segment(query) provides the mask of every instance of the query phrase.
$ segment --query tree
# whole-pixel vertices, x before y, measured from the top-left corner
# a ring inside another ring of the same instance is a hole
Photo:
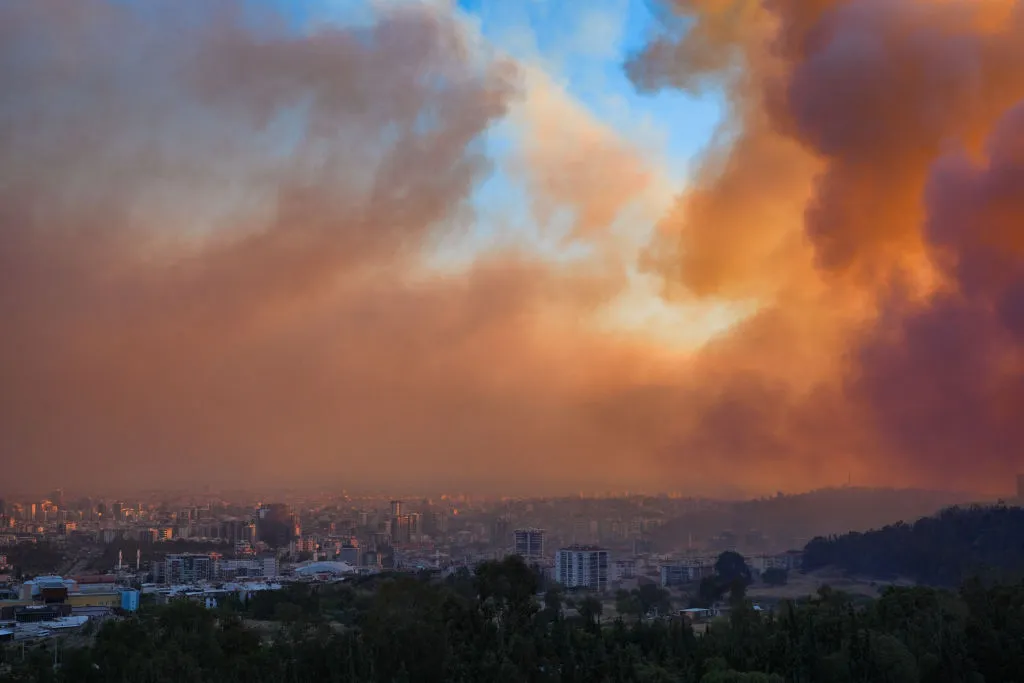
[[[868,663],[871,680],[878,683],[916,683],[919,679],[917,664],[913,655],[901,641],[892,635],[887,634],[871,633]]]
[[[729,602],[731,606],[735,607],[742,604],[745,600],[746,596],[746,584],[741,578],[734,578],[729,586],[730,598]]]
[[[762,579],[766,585],[779,586],[786,585],[788,581],[788,570],[773,567],[764,571],[762,575]]]
[[[638,591],[629,591],[621,589],[616,592],[615,599],[615,605],[616,611],[619,615],[639,617],[643,613],[638,595]]]
[[[694,601],[695,606],[709,608],[720,599],[724,591],[724,586],[717,577],[705,577],[700,582],[698,589],[698,595]]]
[[[553,616],[560,616],[563,600],[563,596],[561,590],[556,587],[552,587],[545,592],[544,599],[545,609]]]
[[[636,594],[640,613],[644,615],[651,613],[653,611],[663,615],[669,613],[671,609],[670,592],[653,583],[643,583],[638,588]]]
[[[785,683],[785,678],[776,674],[771,674],[759,672],[740,672],[733,670],[716,670],[706,674],[700,679],[700,683]]]
[[[726,585],[730,584],[735,580],[739,579],[748,585],[751,581],[751,571],[742,555],[733,551],[727,551],[720,554],[715,564],[715,573],[720,580]]]
[[[577,609],[586,624],[594,629],[600,623],[600,619],[603,612],[603,604],[596,596],[590,595],[586,595],[579,601]]]
[[[25,654],[0,651],[0,683],[102,683],[109,681],[224,683],[281,683],[310,680],[352,683],[412,681],[466,683],[483,680],[498,683],[580,681],[763,683],[826,681],[830,683],[918,683],[1018,681],[1024,668],[1024,584],[995,585],[973,580],[958,593],[926,587],[894,588],[856,608],[852,596],[824,587],[812,599],[783,603],[772,614],[759,614],[744,600],[737,600],[727,618],[715,619],[699,639],[684,621],[646,620],[601,624],[602,603],[593,594],[576,595],[580,619],[543,618],[536,614],[538,600],[514,564],[495,563],[483,569],[478,592],[466,596],[450,581],[403,576],[378,577],[338,588],[297,586],[284,589],[263,607],[293,614],[270,636],[252,628],[231,610],[210,610],[189,601],[147,607],[126,618],[104,622],[89,645],[61,651],[62,666],[54,668],[54,642],[31,646]],[[642,588],[615,596],[622,612],[659,602],[664,591],[649,583]],[[330,614],[346,613],[345,625],[325,623]],[[557,593],[549,592],[545,612],[555,607]],[[733,588],[741,592],[745,582],[737,578]]]

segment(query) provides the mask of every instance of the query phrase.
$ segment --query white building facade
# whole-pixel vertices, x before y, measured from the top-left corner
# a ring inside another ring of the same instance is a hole
[[[555,580],[567,588],[584,588],[599,591],[604,591],[608,588],[609,572],[609,552],[604,549],[592,546],[577,546],[560,549],[555,556],[554,576]]]

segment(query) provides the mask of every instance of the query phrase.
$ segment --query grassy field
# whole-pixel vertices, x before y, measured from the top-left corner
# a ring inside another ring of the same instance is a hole
[[[832,570],[823,570],[807,574],[791,571],[787,585],[781,586],[769,586],[762,583],[756,583],[750,586],[747,592],[748,597],[755,602],[761,601],[769,604],[783,600],[804,598],[815,594],[822,585],[827,585],[836,590],[854,595],[873,598],[879,596],[884,589],[891,585],[909,586],[914,585],[912,581],[902,580],[884,582],[845,576],[840,572]]]

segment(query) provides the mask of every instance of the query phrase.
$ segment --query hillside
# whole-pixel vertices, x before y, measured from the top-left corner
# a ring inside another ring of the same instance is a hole
[[[934,514],[944,508],[978,499],[970,493],[908,489],[896,489],[857,487],[842,487],[817,490],[793,495],[781,495],[726,504],[710,509],[695,511],[672,520],[653,536],[668,548],[683,542],[688,538],[705,539],[725,531],[741,534],[751,530],[758,530],[770,538],[778,550],[800,547],[812,538],[851,531],[866,531],[899,519],[913,519]]]
[[[805,548],[803,564],[805,572],[828,567],[838,568],[850,574],[883,578],[907,577],[923,584],[953,586],[972,576],[1013,579],[1024,576],[1024,508],[1000,506],[989,507],[973,506],[964,508],[954,507],[946,509],[934,516],[922,518],[911,524],[901,522],[863,533],[852,532],[836,536],[814,538]]]

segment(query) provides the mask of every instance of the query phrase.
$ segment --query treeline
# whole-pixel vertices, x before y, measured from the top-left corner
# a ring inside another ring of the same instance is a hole
[[[12,566],[15,579],[20,580],[26,577],[32,577],[43,574],[51,574],[67,559],[65,553],[59,546],[45,542],[37,543],[22,543],[4,547],[0,553],[6,556],[8,563]]]
[[[803,569],[809,571],[829,566],[840,568],[849,573],[886,579],[907,578],[924,584],[955,587],[969,577],[976,576],[1005,581],[1024,577],[1024,508],[1000,506],[949,508],[935,516],[923,518],[912,524],[898,523],[864,533],[854,532],[826,538],[815,538],[804,548]]]
[[[814,599],[782,604],[774,614],[758,613],[741,599],[702,635],[681,620],[602,619],[600,608],[578,610],[579,616],[567,618],[562,595],[552,590],[538,601],[536,575],[516,559],[483,565],[475,576],[457,575],[444,582],[426,577],[392,577],[355,587],[331,588],[319,596],[305,588],[263,599],[251,608],[283,619],[276,628],[262,631],[247,627],[237,604],[210,611],[187,601],[145,610],[134,617],[104,624],[89,647],[61,651],[54,668],[54,653],[41,648],[30,651],[23,662],[16,649],[6,653],[14,668],[0,676],[0,682],[95,683],[269,683],[301,681],[379,683],[671,683],[997,683],[1019,680],[1024,669],[1024,585],[988,587],[975,580],[956,592],[930,588],[894,588],[861,609],[846,596],[824,588]],[[343,614],[345,624],[329,619],[324,610]]]

